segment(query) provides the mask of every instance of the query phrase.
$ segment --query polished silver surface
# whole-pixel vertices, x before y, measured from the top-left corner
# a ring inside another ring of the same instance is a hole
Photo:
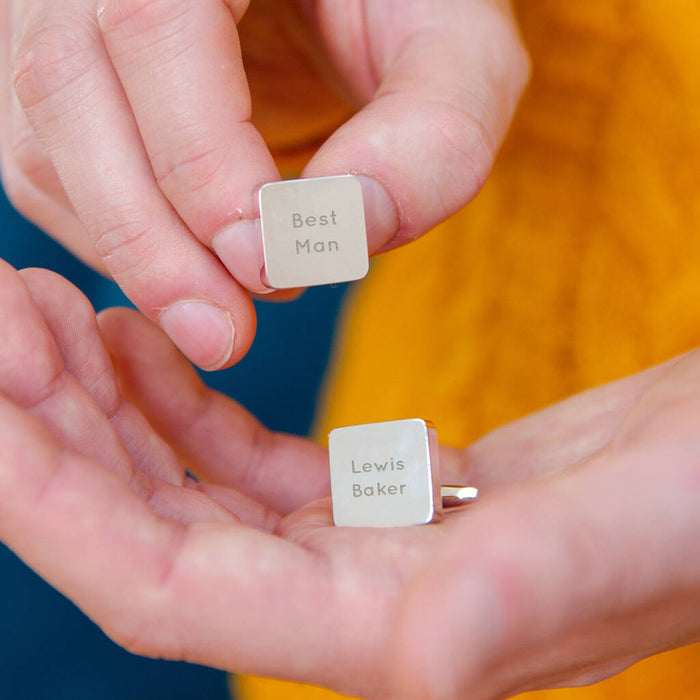
[[[345,282],[362,278],[367,274],[369,265],[362,190],[359,180],[351,175],[284,181],[264,185],[260,191],[260,206],[265,268],[270,287],[281,289]]]
[[[441,488],[441,495],[443,508],[453,508],[469,504],[477,499],[479,493],[477,488],[473,487],[461,486],[443,485]]]
[[[330,473],[334,523],[339,526],[386,527],[425,524],[440,518],[442,503],[440,486],[437,435],[433,424],[420,419],[409,419],[337,428],[329,434]]]

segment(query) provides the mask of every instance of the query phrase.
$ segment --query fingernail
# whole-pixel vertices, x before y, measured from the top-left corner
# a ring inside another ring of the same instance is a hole
[[[216,254],[235,279],[244,287],[250,291],[259,294],[266,294],[275,291],[264,284],[263,278],[264,260],[260,222],[259,219],[243,219],[236,221],[220,230],[212,240],[212,247]]]
[[[161,327],[178,347],[191,361],[202,369],[211,371],[221,368],[229,359],[232,353],[235,333],[231,315],[226,311],[205,301],[187,300],[175,303],[161,312],[159,319]]]
[[[395,203],[386,190],[378,181],[361,174],[358,178],[361,184],[364,202],[366,224],[367,230],[368,246],[370,254],[378,251],[393,239],[398,231],[399,225],[399,217]]]

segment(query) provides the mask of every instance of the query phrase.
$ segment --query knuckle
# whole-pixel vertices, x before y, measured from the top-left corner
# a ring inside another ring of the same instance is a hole
[[[184,190],[191,194],[203,190],[217,180],[224,167],[226,160],[225,149],[211,147],[203,143],[191,143],[176,154],[169,154],[154,159],[153,166],[157,181],[160,188],[166,195]]]
[[[26,130],[19,134],[12,142],[10,146],[11,156],[19,175],[35,185],[39,190],[48,190],[50,183],[56,180],[56,174],[52,164],[40,142],[33,131]]]
[[[481,117],[470,110],[453,104],[430,105],[431,115],[428,121],[434,131],[437,143],[442,143],[444,152],[454,154],[450,165],[455,168],[455,182],[462,182],[471,197],[480,190],[486,180],[496,156],[497,147],[493,136]]]
[[[110,271],[114,272],[115,277],[126,274],[132,274],[137,275],[149,268],[156,261],[157,253],[152,228],[138,213],[123,211],[109,212],[109,220],[102,225],[95,228],[100,232],[94,236],[94,245],[99,255]]]
[[[109,419],[116,412],[119,402],[119,395],[113,368],[107,357],[98,328],[95,311],[88,297],[70,282],[56,273],[42,269],[32,268],[20,271],[21,276],[34,295],[42,298],[47,306],[53,306],[53,312],[60,310],[62,328],[69,328],[71,332],[62,335],[58,344],[60,351],[65,358],[67,352],[78,358],[83,372],[80,381]]]
[[[25,410],[33,410],[48,401],[62,390],[67,379],[61,359],[47,336],[33,338],[31,346],[25,346],[26,338],[21,339],[17,338],[8,342],[0,360],[0,389]]]
[[[77,345],[92,339],[98,339],[98,331],[95,311],[88,297],[72,283],[55,272],[39,269],[30,269],[22,272],[23,278],[31,290],[37,289],[47,301],[49,305],[54,305],[61,310],[61,316],[67,327],[71,329],[69,340]]]
[[[25,109],[30,109],[48,98],[58,94],[88,72],[95,62],[95,38],[92,32],[78,23],[58,24],[47,25],[30,32],[21,39],[14,61],[13,83],[15,91],[20,102]]]
[[[13,313],[5,314],[3,342],[0,348],[0,390],[26,410],[32,409],[60,391],[66,380],[63,363],[50,332],[42,325],[40,313],[36,308],[31,288],[26,284],[23,273],[19,273],[4,262],[0,268],[0,307]]]
[[[33,411],[46,404],[64,390],[69,381],[69,376],[57,354],[46,352],[40,354],[32,369],[36,374],[35,385],[22,403],[24,410]]]

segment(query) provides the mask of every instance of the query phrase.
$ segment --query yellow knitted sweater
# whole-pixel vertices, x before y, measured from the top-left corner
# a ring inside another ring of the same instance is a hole
[[[585,388],[627,375],[700,344],[700,1],[687,0],[524,0],[514,3],[535,65],[532,81],[489,182],[471,205],[419,242],[376,260],[370,275],[348,302],[319,423],[319,436],[333,426],[416,416],[427,416],[437,424],[442,442],[462,446],[494,427]],[[533,693],[536,700],[698,700],[700,696],[700,645],[649,658],[616,677],[588,688]],[[324,700],[335,696],[322,690],[252,678],[238,679],[241,700]]]

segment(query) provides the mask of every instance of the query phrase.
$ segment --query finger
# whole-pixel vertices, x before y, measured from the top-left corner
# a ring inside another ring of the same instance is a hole
[[[157,436],[144,418],[122,398],[117,385],[115,372],[98,330],[95,313],[89,301],[77,288],[55,273],[38,269],[28,269],[19,273],[27,285],[33,301],[58,352],[63,371],[76,380],[89,394],[92,401],[80,400],[81,392],[75,390],[76,400],[86,404],[95,402],[106,420],[111,423],[134,466],[150,477],[175,484],[183,484],[184,469],[174,452]],[[98,441],[91,456],[101,458]]]
[[[66,369],[52,335],[43,320],[26,285],[21,278],[9,265],[0,260],[0,325],[3,329],[5,341],[0,345],[0,392],[18,405],[40,418],[59,442],[82,454],[101,460],[127,483],[133,482],[136,489],[147,488],[137,474],[116,433],[98,406]]]
[[[594,454],[610,442],[626,419],[630,410],[645,392],[668,373],[684,357],[681,356],[626,378],[583,392],[535,413],[495,429],[460,452],[450,451],[442,467],[443,482],[468,483],[483,488],[512,484],[565,469]]]
[[[240,522],[238,518],[234,512],[195,489],[178,486],[171,483],[154,481],[154,487],[148,498],[148,504],[159,516],[186,525],[205,522],[232,523]]]
[[[100,338],[95,312],[87,297],[63,277],[48,270],[30,268],[19,271],[19,276],[27,286],[33,302],[49,332],[61,358],[64,369],[79,381],[107,416],[117,412],[120,398],[115,375],[109,356]]]
[[[0,140],[0,169],[2,176],[2,185],[8,199],[20,214],[46,233],[89,266],[103,274],[108,274],[82,224],[72,210],[64,208],[38,187],[25,171],[26,164],[15,159],[12,145],[5,146],[6,141]]]
[[[69,205],[65,194],[47,155],[22,112],[11,84],[10,55],[10,3],[3,3],[0,12],[0,173],[4,190],[8,198],[20,213],[47,232],[90,265],[101,270],[102,266],[86,233]]]
[[[124,390],[170,444],[174,446],[187,462],[192,471],[204,480],[235,488],[281,514],[285,514],[330,492],[327,451],[307,440],[270,432],[243,408],[223,395],[208,389],[160,331],[133,312],[115,308],[99,315],[100,325]]]
[[[221,505],[228,511],[233,514],[245,525],[269,532],[274,532],[280,521],[279,514],[235,490],[217,485],[203,482],[190,481],[189,487],[197,490],[211,500]]]
[[[7,144],[7,156],[4,163],[5,179],[8,189],[8,196],[18,211],[78,257],[101,273],[107,273],[85,228],[76,215],[48,154],[41,143],[20,106],[16,95],[13,89],[9,96],[9,134]]]
[[[29,269],[20,272],[55,342],[65,369],[87,390],[114,427],[133,464],[151,478],[145,493],[151,506],[161,515],[183,523],[198,522],[203,520],[230,521],[232,514],[252,526],[272,531],[280,517],[254,501],[229,489],[204,488],[188,479],[189,489],[177,488],[185,483],[184,467],[174,452],[154,431],[143,415],[121,397],[114,369],[99,332],[94,310],[85,296],[59,275],[45,270]]]
[[[332,668],[333,654],[339,653],[330,619],[321,612],[330,601],[326,577],[321,575],[312,556],[289,543],[237,524],[207,523],[186,527],[154,515],[126,486],[85,458],[60,449],[34,419],[0,398],[0,491],[13,497],[0,499],[0,537],[27,563],[72,600],[118,642],[135,653],[201,662],[222,668],[308,680],[313,668]]]
[[[15,54],[15,88],[20,102],[50,157],[79,218],[85,226],[110,274],[148,318],[156,319],[189,358],[204,369],[217,369],[240,359],[251,343],[254,331],[254,313],[249,296],[231,278],[212,253],[204,248],[192,235],[158,188],[130,107],[108,57],[93,18],[78,0],[62,3],[36,3],[22,8],[16,19]]]
[[[59,207],[70,211],[72,208],[63,188],[45,150],[37,138],[22,109],[12,88],[10,64],[11,35],[10,20],[10,3],[4,3],[2,10],[0,25],[3,36],[3,49],[0,53],[0,75],[3,81],[1,97],[3,142],[9,160],[10,154],[16,162],[16,166],[37,189],[42,192]]]
[[[156,435],[140,413],[122,399],[117,389],[114,371],[99,334],[94,312],[88,301],[76,288],[56,274],[42,270],[27,270],[19,275],[3,263],[0,269],[0,285],[5,289],[0,321],[20,320],[18,326],[7,324],[15,343],[5,345],[0,353],[0,390],[39,417],[61,443],[99,460],[114,470],[146,499],[152,508],[162,516],[184,523],[207,521],[231,522],[236,512],[195,489],[183,489],[184,471],[174,452]],[[241,497],[236,504],[254,523],[267,523],[263,509],[249,504]],[[50,365],[49,382],[41,381],[43,362]],[[31,361],[20,364],[22,355],[30,353],[29,342],[34,343]],[[23,372],[29,373],[33,380],[23,385],[20,381]],[[151,478],[145,480],[131,465],[135,465]],[[111,419],[114,431],[106,420]]]
[[[18,167],[24,175],[38,191],[44,194],[56,207],[68,212],[73,212],[70,202],[46,151],[39,140],[21,107],[14,91],[10,90],[8,105],[3,105],[7,110],[12,138],[10,146]]]
[[[23,113],[12,88],[11,76],[11,3],[4,3],[0,11],[0,37],[2,41],[0,52],[0,78],[2,85],[0,92],[0,120],[4,151],[9,160],[9,152],[19,163],[20,167],[28,178],[32,180],[36,186],[63,207],[70,209],[70,204],[46,153],[37,139],[31,126]]]
[[[334,44],[334,57],[343,75],[348,76],[359,99],[369,103],[331,137],[303,171],[306,178],[347,172],[362,175],[370,251],[385,250],[415,239],[471,201],[485,180],[527,80],[528,62],[507,2],[413,3],[407,12],[402,2],[370,3],[360,21],[342,28],[321,2],[317,20]]]
[[[323,539],[323,531],[334,526],[331,497],[324,497],[306,504],[301,508],[292,512],[278,522],[276,531],[281,537],[300,545],[313,547],[310,543],[311,538],[316,538],[321,545],[327,541]]]
[[[25,151],[34,148],[28,144],[14,145],[9,130],[0,132],[0,171],[4,191],[8,199],[19,213],[48,234],[78,257],[98,271],[106,274],[104,267],[95,250],[84,228],[72,210],[64,208],[38,187],[33,179],[35,159],[35,154],[29,154]],[[0,102],[0,110],[4,106]]]
[[[208,247],[212,247],[239,282],[255,293],[268,291],[260,278],[263,264],[256,192],[262,184],[280,178],[270,153],[257,130],[251,124],[251,99],[243,64],[234,15],[240,19],[247,6],[247,0],[230,0],[231,10],[220,0],[158,0],[101,0],[98,20],[110,55],[133,110],[159,186],[195,236]]]

